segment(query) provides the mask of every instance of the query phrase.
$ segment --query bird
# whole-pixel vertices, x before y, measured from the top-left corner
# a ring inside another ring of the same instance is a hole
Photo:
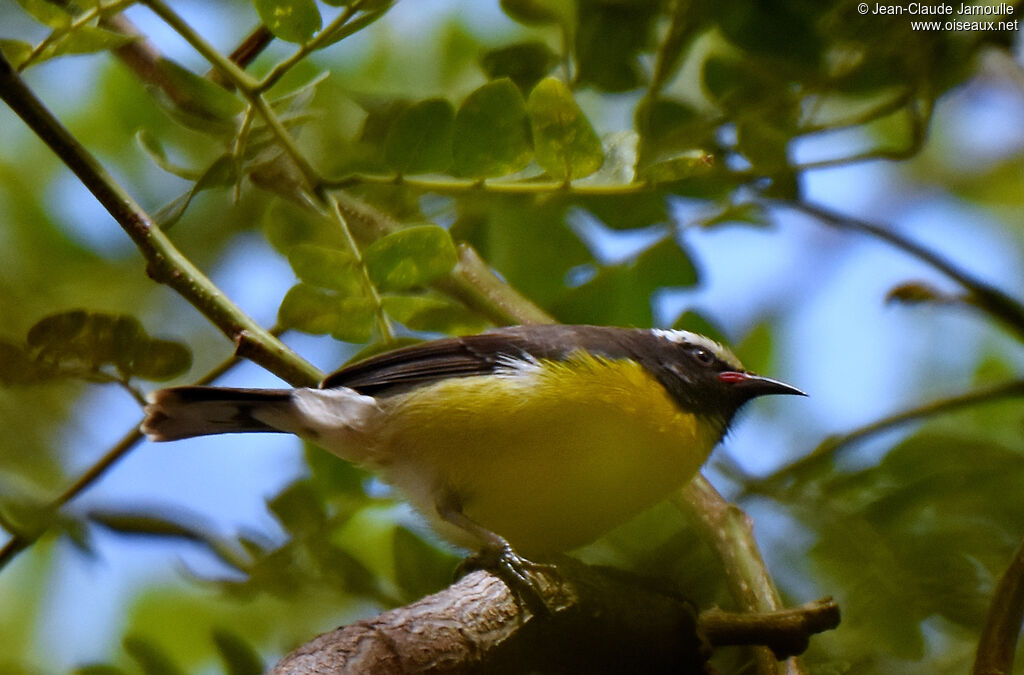
[[[207,435],[246,432],[291,433],[370,470],[395,488],[428,522],[440,537],[523,578],[526,563],[579,548],[662,500],[693,479],[742,406],[756,396],[805,393],[790,385],[746,371],[731,350],[704,336],[684,330],[577,325],[525,325],[500,328],[478,334],[437,339],[382,353],[346,366],[326,378],[318,388],[252,389],[184,385],[150,392],[141,429],[151,441],[162,442]]]

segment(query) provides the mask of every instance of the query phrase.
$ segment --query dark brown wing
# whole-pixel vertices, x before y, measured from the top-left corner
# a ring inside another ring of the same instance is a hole
[[[346,367],[327,377],[322,384],[321,388],[348,387],[367,395],[380,395],[448,378],[492,374],[504,358],[530,356],[541,359],[562,359],[580,348],[614,358],[628,355],[621,338],[632,331],[626,329],[588,326],[536,325],[504,328],[482,334],[437,340],[381,354]]]

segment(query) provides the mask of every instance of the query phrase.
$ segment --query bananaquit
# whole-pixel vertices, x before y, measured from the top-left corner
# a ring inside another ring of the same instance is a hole
[[[747,372],[730,351],[706,337],[679,330],[649,330],[591,326],[537,325],[505,328],[477,335],[442,339],[384,353],[334,372],[316,389],[264,390],[190,386],[158,390],[150,395],[142,430],[154,442],[233,432],[290,432],[348,460],[369,468],[403,493],[443,538],[497,562],[502,569],[522,570],[523,556],[535,558],[580,547],[666,497],[693,477],[744,402],[760,395],[803,393],[784,383]]]

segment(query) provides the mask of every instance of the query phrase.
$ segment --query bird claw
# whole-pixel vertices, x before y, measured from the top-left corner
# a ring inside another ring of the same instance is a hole
[[[486,570],[498,576],[507,586],[519,605],[524,605],[536,616],[548,616],[552,613],[544,600],[541,586],[537,582],[537,573],[552,573],[555,569],[554,565],[537,563],[520,556],[509,544],[505,543],[497,547],[484,549],[463,561],[456,572],[460,577],[476,569]]]

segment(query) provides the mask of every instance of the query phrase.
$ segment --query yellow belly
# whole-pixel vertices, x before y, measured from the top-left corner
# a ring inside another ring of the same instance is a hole
[[[398,397],[373,452],[384,478],[401,490],[434,523],[441,534],[464,546],[477,545],[436,519],[433,502],[440,488],[456,495],[468,517],[505,538],[524,555],[537,556],[582,546],[662,499],[693,477],[721,434],[709,423],[680,410],[664,389],[636,363],[581,356],[566,362],[544,362],[511,376],[485,376],[447,380]]]

